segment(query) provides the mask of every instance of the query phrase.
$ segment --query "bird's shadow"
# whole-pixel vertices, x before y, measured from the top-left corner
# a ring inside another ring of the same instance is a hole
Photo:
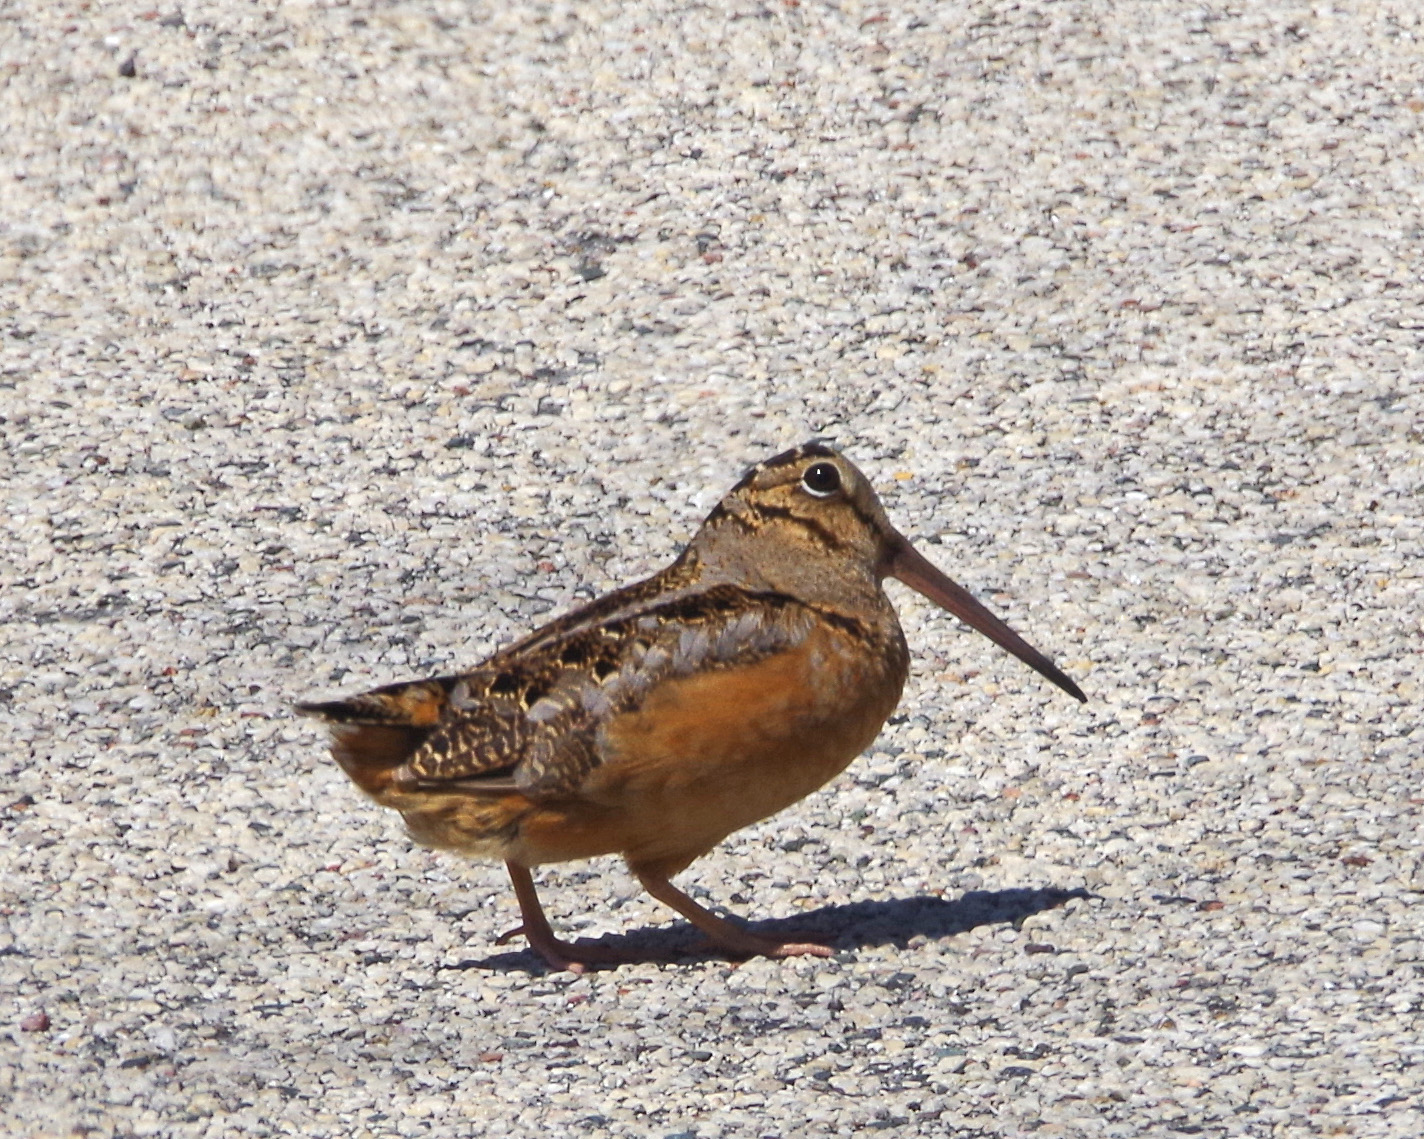
[[[938,940],[961,934],[982,925],[1018,923],[1035,914],[1054,909],[1071,900],[1094,898],[1086,889],[1044,888],[1015,888],[996,891],[969,891],[953,901],[930,895],[825,906],[790,918],[764,920],[746,923],[751,931],[770,938],[819,941],[838,952],[889,944],[904,948],[913,937]],[[605,936],[583,942],[626,955],[626,964],[657,963],[723,956],[708,946],[693,927],[680,923],[669,927],[650,927],[623,934]],[[451,963],[444,968],[539,973],[550,971],[535,953],[525,949]]]

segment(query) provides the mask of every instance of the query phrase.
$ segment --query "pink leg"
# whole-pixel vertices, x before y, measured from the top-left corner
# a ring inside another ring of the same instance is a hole
[[[672,884],[664,876],[633,868],[645,890],[653,897],[679,912],[701,931],[718,947],[737,957],[763,956],[777,958],[806,955],[829,957],[833,951],[828,946],[813,942],[782,941],[757,935],[710,912]]]
[[[551,968],[580,974],[586,971],[587,964],[616,964],[638,959],[616,951],[592,945],[577,945],[562,941],[555,935],[542,909],[530,871],[522,865],[506,861],[506,867],[510,875],[521,911],[522,925],[500,937],[496,944],[503,944],[522,932],[530,946]]]

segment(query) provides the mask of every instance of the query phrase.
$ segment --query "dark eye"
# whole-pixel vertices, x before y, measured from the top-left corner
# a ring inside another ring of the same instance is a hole
[[[840,472],[834,464],[829,462],[819,462],[810,466],[803,474],[802,485],[810,493],[819,497],[829,496],[839,489],[841,485]]]

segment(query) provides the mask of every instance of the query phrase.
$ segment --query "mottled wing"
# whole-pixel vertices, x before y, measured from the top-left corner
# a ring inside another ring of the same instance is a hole
[[[617,639],[600,635],[599,624],[645,608],[649,600],[687,586],[695,576],[695,563],[687,555],[655,576],[610,593],[542,627],[465,675],[393,684],[341,700],[297,703],[296,710],[325,719],[331,730],[333,756],[360,787],[379,801],[388,793],[437,785],[456,790],[514,790],[513,773],[530,743],[531,730],[539,723],[528,719],[528,709],[568,671],[589,666],[601,677],[616,671]],[[578,743],[571,739],[563,763],[570,771],[577,767]],[[550,750],[546,740],[539,754]]]
[[[562,636],[543,639],[534,650],[518,646],[452,684],[442,717],[407,760],[396,779],[422,786],[477,791],[515,788],[534,799],[554,799],[571,794],[603,760],[599,729],[613,716],[636,709],[660,683],[700,671],[739,667],[795,646],[810,633],[814,615],[792,598],[770,593],[753,594],[725,586],[647,607],[637,614],[565,631]]]

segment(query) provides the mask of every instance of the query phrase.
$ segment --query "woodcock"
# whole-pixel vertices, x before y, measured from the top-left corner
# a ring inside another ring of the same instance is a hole
[[[378,803],[401,812],[413,839],[428,846],[505,860],[522,911],[521,933],[552,968],[580,971],[589,963],[627,959],[595,944],[569,944],[556,938],[539,904],[529,868],[542,864],[619,853],[649,894],[676,910],[731,956],[830,954],[825,945],[763,937],[706,910],[669,881],[732,832],[774,814],[829,782],[872,742],[900,698],[908,667],[907,645],[881,581],[892,575],[977,629],[1079,700],[1086,697],[1057,667],[924,558],[892,527],[867,478],[838,452],[812,442],[753,467],[716,507],[678,558],[664,570],[563,616],[462,674],[391,685],[346,699],[297,705],[330,723],[333,755],[357,786]]]

